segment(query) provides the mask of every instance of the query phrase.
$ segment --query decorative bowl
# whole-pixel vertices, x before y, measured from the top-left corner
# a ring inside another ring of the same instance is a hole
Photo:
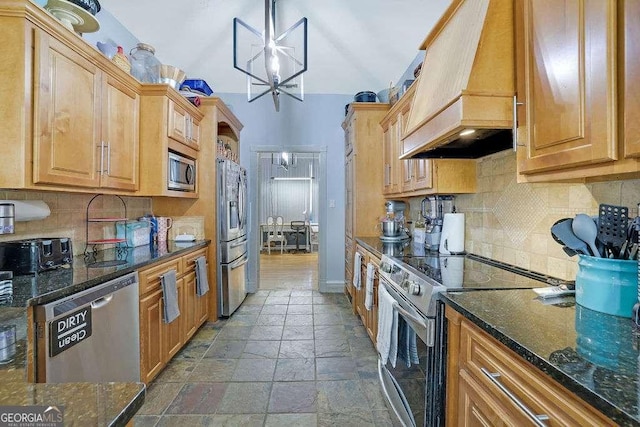
[[[177,90],[179,90],[181,85],[184,80],[186,73],[182,70],[176,67],[169,65],[162,64],[160,68],[160,83],[164,83],[168,84]]]
[[[81,7],[93,15],[96,15],[101,9],[101,7],[98,1],[99,0],[67,0],[70,2],[76,5]]]
[[[213,91],[205,81],[201,79],[186,79],[182,84],[183,88],[185,86],[189,88],[190,90],[199,92],[207,96],[211,96],[213,93]]]

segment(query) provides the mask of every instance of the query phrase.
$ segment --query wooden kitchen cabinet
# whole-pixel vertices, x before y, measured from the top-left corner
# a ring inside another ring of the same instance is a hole
[[[378,236],[380,232],[378,225],[380,218],[385,212],[384,204],[385,200],[381,192],[383,172],[380,166],[380,153],[382,149],[382,129],[379,124],[389,108],[389,104],[375,103],[363,103],[355,102],[350,104],[348,113],[342,125],[345,132],[346,149],[351,147],[351,151],[346,154],[345,165],[345,239],[346,243],[345,254],[345,272],[349,274],[345,279],[345,291],[347,295],[352,295],[352,276],[353,270],[349,271],[349,263],[353,261],[355,236],[364,237]]]
[[[545,425],[554,426],[592,426],[615,425],[613,422],[548,376],[499,342],[449,306],[446,306],[446,315],[448,324],[446,421],[446,425],[532,425],[531,419],[515,402],[515,398],[536,415],[545,415],[550,418],[544,421]],[[499,383],[512,394],[512,398],[496,384]]]
[[[199,155],[200,123],[204,116],[202,112],[188,101],[174,89],[164,84],[144,84],[141,89],[140,124],[140,195],[149,196],[167,196],[190,199],[198,198],[200,185],[200,162]],[[167,189],[168,175],[168,151],[174,152],[195,161],[197,179],[195,191],[185,191],[171,190]],[[209,142],[214,145],[214,141]]]
[[[148,383],[159,374],[165,365],[165,355],[162,298],[162,289],[157,289],[140,298],[139,306],[140,318],[140,346],[141,368],[141,376],[140,381]]]
[[[353,240],[349,237],[345,237],[345,293],[351,303],[354,315],[356,312],[354,301],[354,288],[352,285],[354,252],[355,248],[353,244]]]
[[[383,121],[381,123],[383,130],[383,149],[382,153],[383,163],[383,184],[382,191],[385,196],[401,193],[402,185],[400,175],[403,161],[399,160],[399,134],[400,124],[395,116],[389,122]]]
[[[193,117],[187,110],[175,102],[170,100],[169,105],[167,132],[168,136],[180,142],[197,150],[200,150],[200,120],[197,116]]]
[[[354,289],[354,303],[355,311],[359,316],[368,334],[374,345],[376,344],[378,316],[378,294],[379,278],[378,269],[380,265],[380,259],[376,256],[372,254],[359,245],[356,245],[356,251],[362,255],[362,262],[360,267],[361,275],[361,289]],[[368,311],[365,306],[366,292],[366,284],[367,266],[369,262],[376,266],[374,274],[372,307]]]
[[[476,161],[469,159],[431,159],[417,158],[400,160],[399,157],[402,153],[402,140],[405,134],[409,112],[415,91],[416,85],[412,85],[395,105],[389,111],[380,123],[383,129],[383,194],[390,197],[403,198],[435,194],[451,194],[472,193],[476,192]]]
[[[196,275],[195,271],[196,267],[195,260],[201,256],[207,256],[207,248],[203,248],[182,257],[185,272],[184,279],[185,297],[185,303],[186,311],[184,332],[186,340],[190,339],[201,325],[207,320],[209,313],[208,298],[204,297],[198,297],[196,293]],[[211,282],[209,282],[210,286],[211,293]]]
[[[188,313],[188,308],[185,304],[184,279],[180,278],[176,282],[178,304],[180,309],[180,316],[171,323],[164,323],[163,327],[164,341],[165,347],[164,352],[164,363],[165,365],[175,356],[185,343],[185,339],[184,330],[187,318],[192,314]]]
[[[637,42],[640,25],[638,18],[638,2],[609,0],[581,2],[576,0],[554,1],[526,0],[516,8],[518,91],[518,101],[523,103],[518,112],[518,138],[523,145],[518,150],[518,180],[533,182],[580,180],[591,181],[637,177],[640,170],[640,131],[637,122],[640,94],[635,83],[640,75],[640,46]]]
[[[184,255],[153,265],[139,271],[139,290],[140,298],[139,302],[140,318],[140,347],[141,381],[147,383],[154,379],[195,333],[198,329],[207,319],[210,296],[213,291],[210,280],[210,291],[200,298],[196,294],[195,259],[201,256],[206,256],[208,248],[201,248]],[[163,306],[161,282],[161,276],[171,270],[176,271],[177,279],[178,303],[180,311],[180,316],[169,324],[165,323],[163,317]]]
[[[360,267],[361,271],[361,289],[356,291],[356,311],[359,315],[364,326],[370,338],[374,344],[376,343],[377,329],[378,294],[379,278],[378,270],[380,265],[380,259],[359,245],[356,245],[356,251],[360,253],[362,257],[362,263]],[[372,306],[370,310],[367,310],[365,305],[366,295],[366,285],[367,265],[371,262],[375,267],[374,273]]]
[[[0,34],[5,42],[0,49],[0,59],[8,66],[3,69],[3,106],[0,110],[0,121],[6,124],[0,142],[6,149],[0,162],[4,172],[0,182],[0,187],[7,188],[109,193],[134,192],[138,189],[138,128],[139,84],[135,79],[118,68],[99,52],[42,9],[27,1],[0,4]]]

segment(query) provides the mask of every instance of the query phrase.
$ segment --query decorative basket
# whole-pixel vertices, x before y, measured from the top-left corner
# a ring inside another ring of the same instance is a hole
[[[130,63],[123,51],[123,48],[120,46],[118,46],[118,50],[116,54],[113,56],[112,61],[114,63],[120,68],[124,70],[125,72],[130,73],[131,68],[131,64]]]

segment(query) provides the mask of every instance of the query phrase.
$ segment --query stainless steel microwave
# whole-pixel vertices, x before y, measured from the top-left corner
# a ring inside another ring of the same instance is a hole
[[[197,178],[196,171],[196,165],[195,160],[179,155],[173,152],[168,152],[168,190],[191,191],[195,191]]]

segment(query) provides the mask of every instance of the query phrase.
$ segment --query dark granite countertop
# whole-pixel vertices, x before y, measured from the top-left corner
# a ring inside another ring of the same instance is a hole
[[[30,275],[15,276],[12,281],[12,296],[0,305],[0,330],[15,331],[16,343],[15,350],[1,352],[5,359],[0,361],[0,405],[35,405],[64,406],[65,425],[124,425],[144,403],[145,387],[144,383],[102,383],[34,384],[26,381],[27,347],[27,307],[48,303],[92,287],[157,262],[207,246],[210,240],[192,242],[176,244],[170,241],[166,248],[143,246],[128,249],[119,254],[113,249],[98,252],[95,259],[87,260],[81,256],[76,256],[72,266]],[[89,263],[121,259],[126,263],[109,267],[95,267]]]
[[[532,290],[474,291],[470,292],[451,292],[441,295],[442,299],[471,321],[584,400],[621,425],[640,425],[640,334],[630,319],[605,314],[588,309],[576,304],[573,297],[560,298],[556,305],[542,303]]]
[[[54,406],[62,410],[64,425],[85,426],[125,426],[140,408],[144,402],[145,386],[141,383],[102,383],[98,384],[86,383],[38,384],[19,382],[0,382],[0,406],[42,406],[46,407]]]
[[[209,245],[210,240],[201,240],[192,242],[176,244],[175,242],[168,242],[167,247],[160,250],[155,246],[141,246],[134,248],[129,248],[119,253],[113,249],[98,252],[94,259],[87,260],[82,256],[75,256],[72,268],[60,268],[36,274],[13,277],[13,300],[9,303],[0,304],[0,308],[4,306],[22,307],[45,304],[84,290],[139,269],[150,264]],[[118,259],[124,261],[121,265],[101,267],[91,266]]]

